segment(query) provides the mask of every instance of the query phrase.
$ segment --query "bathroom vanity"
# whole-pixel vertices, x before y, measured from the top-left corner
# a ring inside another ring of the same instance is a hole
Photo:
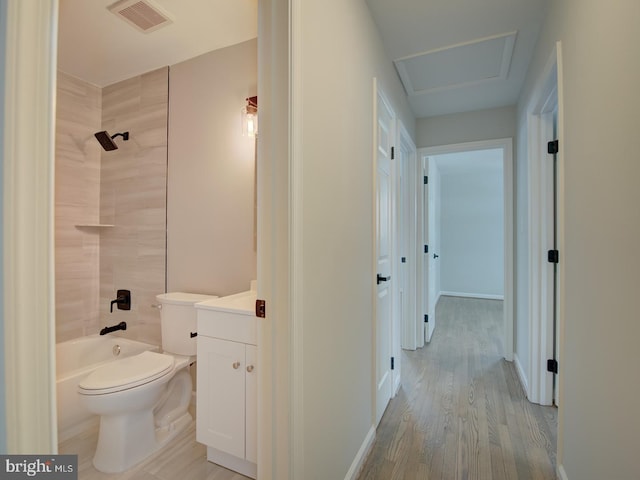
[[[207,460],[253,478],[257,476],[257,341],[255,309],[256,291],[249,291],[196,304],[198,329],[197,346],[197,390],[196,433],[197,441],[207,446]]]

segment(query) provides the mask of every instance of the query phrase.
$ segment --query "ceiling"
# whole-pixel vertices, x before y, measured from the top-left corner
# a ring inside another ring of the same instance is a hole
[[[412,109],[417,118],[513,105],[517,102],[535,46],[549,0],[366,0],[380,31],[387,53],[394,63],[403,82]]]
[[[517,102],[549,0],[366,0],[381,34],[385,48],[404,84],[412,110],[417,118],[512,105]],[[257,36],[257,0],[149,0],[171,18],[168,26],[143,34],[106,9],[116,0],[60,0],[58,65],[62,71],[102,87],[166,65],[172,65],[207,52],[246,41]]]
[[[168,65],[172,65],[207,52],[243,42],[257,37],[257,0],[151,0],[151,3],[161,8],[173,21],[166,26],[148,33],[142,33],[106,9],[117,0],[60,0],[58,64],[62,71],[101,87]]]

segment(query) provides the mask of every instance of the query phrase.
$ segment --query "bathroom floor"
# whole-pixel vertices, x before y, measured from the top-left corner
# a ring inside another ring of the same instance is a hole
[[[132,469],[120,474],[107,474],[97,471],[92,464],[92,458],[96,447],[98,436],[98,426],[59,444],[59,454],[78,454],[78,480],[172,480],[178,479],[183,480],[244,480],[248,478],[242,475],[206,461],[206,447],[195,440],[195,421],[192,421],[188,428],[171,443]]]

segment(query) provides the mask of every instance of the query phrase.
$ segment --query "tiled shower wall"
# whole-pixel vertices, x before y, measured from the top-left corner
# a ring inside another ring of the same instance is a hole
[[[99,242],[101,229],[94,227],[77,227],[76,225],[96,224],[99,220],[100,163],[101,149],[93,134],[100,130],[102,105],[101,89],[63,73],[59,73],[57,90],[55,204],[56,337],[59,342],[98,332]]]
[[[168,67],[158,70],[103,88],[102,128],[111,133],[129,131],[129,140],[116,139],[120,149],[102,153],[100,192],[100,216],[103,223],[114,224],[113,228],[105,229],[101,236],[100,253],[100,323],[112,325],[124,320],[128,326],[126,337],[159,345],[161,341],[159,310],[153,307],[156,295],[165,291],[166,251],[167,122],[168,108]],[[110,314],[110,301],[116,298],[117,289],[131,290],[132,302],[130,311],[114,309]]]
[[[128,326],[126,337],[160,345],[159,311],[151,306],[156,303],[155,295],[165,292],[166,250],[166,208],[168,67],[100,89],[62,73],[58,78],[56,170],[56,324],[58,342],[96,333],[104,326],[126,321]],[[130,139],[126,142],[120,137],[115,139],[120,149],[109,152],[104,152],[92,134],[105,129],[112,135],[117,132],[129,131]],[[116,289],[127,289],[132,291],[132,310],[109,312],[110,301],[116,298]],[[110,224],[114,227],[76,226],[76,224]]]

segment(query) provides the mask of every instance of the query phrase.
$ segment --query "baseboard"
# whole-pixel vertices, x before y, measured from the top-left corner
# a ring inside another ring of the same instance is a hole
[[[376,431],[375,426],[372,425],[364,440],[345,477],[345,480],[355,480],[358,476],[371,449],[375,438]]]
[[[488,299],[495,300],[504,300],[504,295],[481,294],[475,293],[460,292],[442,291],[439,296],[467,297],[468,298]]]
[[[564,469],[563,465],[559,465],[557,469],[558,476],[560,480],[568,480],[568,477]]]
[[[514,354],[514,362],[518,376],[523,389],[527,398],[530,398],[530,394],[529,390],[528,381],[525,373],[518,356],[515,352]]]

